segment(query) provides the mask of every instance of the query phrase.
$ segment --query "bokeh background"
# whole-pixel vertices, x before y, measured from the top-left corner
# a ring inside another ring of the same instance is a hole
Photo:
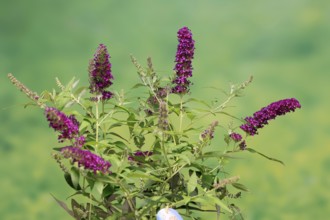
[[[127,90],[138,81],[135,69],[128,58],[131,52],[142,64],[149,55],[153,58],[154,65],[159,74],[172,74],[173,62],[177,44],[176,31],[183,26],[187,26],[192,30],[196,45],[192,93],[200,97],[218,97],[217,92],[204,88],[212,86],[228,89],[230,82],[237,83],[245,80],[252,74],[255,81],[246,89],[244,97],[236,100],[232,109],[237,116],[244,117],[272,102],[283,98],[296,97],[302,103],[302,109],[278,119],[260,131],[260,135],[250,139],[249,144],[258,150],[284,161],[286,167],[245,152],[226,169],[233,174],[239,174],[242,182],[251,190],[237,201],[247,219],[294,219],[304,220],[317,219],[327,219],[330,214],[330,156],[329,152],[330,116],[329,88],[330,76],[330,5],[328,0],[279,0],[275,1],[253,0],[203,0],[138,0],[115,1],[107,0],[88,1],[12,0],[0,2],[0,147],[0,219],[12,220],[70,219],[52,198],[51,193],[63,200],[71,193],[56,163],[50,156],[52,147],[56,146],[56,136],[48,127],[41,110],[36,108],[23,109],[23,105],[28,99],[12,86],[5,75],[10,72],[29,87],[38,92],[55,87],[55,76],[66,82],[74,76],[81,79],[81,83],[87,83],[87,65],[99,43],[105,43],[109,48],[115,81],[113,88]]]

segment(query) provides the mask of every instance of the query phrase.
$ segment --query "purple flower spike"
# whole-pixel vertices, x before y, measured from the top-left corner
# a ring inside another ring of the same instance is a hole
[[[285,99],[274,102],[258,111],[254,113],[252,117],[246,117],[245,120],[247,122],[239,127],[251,136],[258,134],[257,130],[267,124],[269,120],[275,119],[277,116],[284,115],[289,112],[294,112],[296,108],[301,108],[299,101],[294,98],[289,98],[291,99]]]
[[[53,128],[54,130],[59,132],[61,133],[58,137],[58,141],[62,142],[66,139],[72,139],[78,136],[79,130],[79,124],[78,122],[73,115],[69,116],[67,116],[62,112],[55,108],[51,107],[46,107],[45,110],[45,114],[49,123],[49,126]]]
[[[214,138],[214,134],[215,128],[218,124],[218,121],[213,121],[215,122],[212,122],[208,129],[204,130],[204,131],[201,135],[201,139],[204,141],[206,141],[210,140]]]
[[[192,60],[194,57],[194,41],[192,38],[192,34],[190,30],[186,27],[182,27],[178,32],[178,39],[179,43],[177,49],[176,58],[175,60],[176,64],[174,69],[176,73],[176,77],[173,81],[172,83],[176,85],[172,88],[172,93],[180,94],[184,94],[188,92],[189,91],[189,87],[191,83],[187,78],[192,76]]]
[[[98,170],[99,171],[105,174],[109,172],[109,168],[111,167],[111,163],[98,156],[87,150],[82,150],[81,148],[69,146],[68,147],[64,147],[61,151],[62,155],[66,158],[71,158],[73,161],[78,163],[78,166],[82,166],[86,169],[92,170],[95,174]]]
[[[108,52],[106,46],[102,44],[100,44],[94,56],[94,58],[90,63],[89,67],[90,93],[98,95],[102,95],[102,100],[106,100],[111,98],[112,97],[112,93],[104,90],[106,89],[111,85],[112,85],[113,76],[111,72],[111,64],[109,60],[110,57]]]
[[[233,141],[237,142],[241,141],[242,137],[240,134],[236,133],[232,133],[231,132],[230,137]]]

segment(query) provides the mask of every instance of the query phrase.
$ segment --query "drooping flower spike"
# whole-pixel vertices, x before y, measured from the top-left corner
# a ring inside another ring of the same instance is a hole
[[[191,77],[192,75],[192,60],[194,57],[194,40],[193,40],[191,31],[186,27],[184,27],[178,30],[178,39],[179,43],[177,49],[176,58],[175,60],[176,64],[174,69],[176,73],[176,78],[171,82],[175,85],[172,89],[172,93],[179,94],[184,94],[188,92],[189,91],[189,87],[191,83],[187,78]]]
[[[290,99],[285,99],[274,102],[258,111],[254,113],[252,117],[246,117],[245,120],[247,122],[239,127],[246,132],[248,134],[252,136],[256,134],[258,134],[257,130],[267,124],[269,120],[275,119],[277,116],[284,115],[289,112],[293,112],[297,108],[301,108],[301,106],[298,100],[294,98],[288,98]]]
[[[66,158],[71,158],[73,161],[78,163],[78,166],[82,166],[86,169],[93,171],[95,174],[98,170],[99,171],[105,174],[109,172],[109,168],[111,167],[111,163],[98,156],[87,150],[82,150],[81,148],[77,147],[67,146],[69,147],[63,147],[61,151],[62,155]]]
[[[101,44],[100,44],[94,56],[94,57],[95,58],[90,61],[89,70],[89,78],[90,84],[89,88],[91,93],[96,95],[100,95],[102,98],[102,100],[106,100],[110,99],[113,95],[110,91],[106,91],[107,88],[112,85],[113,76],[111,70],[111,64],[109,60],[110,57],[107,49],[105,45]]]
[[[66,139],[70,140],[74,138],[77,138],[79,134],[79,123],[73,115],[69,116],[67,116],[62,112],[55,108],[51,107],[46,107],[45,110],[45,114],[50,126],[51,127],[56,131],[60,132],[60,134],[58,137],[59,142],[63,142]]]

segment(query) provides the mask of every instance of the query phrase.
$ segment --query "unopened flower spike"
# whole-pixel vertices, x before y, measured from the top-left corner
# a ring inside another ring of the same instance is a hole
[[[208,129],[204,130],[204,131],[201,135],[201,139],[204,141],[210,140],[214,138],[214,134],[215,128],[218,124],[218,121],[213,121],[215,122],[212,122],[210,126],[209,125]]]
[[[175,60],[176,64],[174,69],[176,73],[176,78],[171,82],[175,85],[172,89],[172,93],[179,94],[184,94],[188,92],[189,92],[189,87],[192,83],[187,79],[192,76],[192,60],[194,57],[194,48],[195,50],[194,43],[195,43],[192,37],[192,33],[191,32],[187,27],[182,27],[178,32],[178,39],[179,43],[177,49],[176,58]]]
[[[159,116],[158,125],[159,129],[163,131],[167,130],[168,126],[168,113],[167,106],[166,102],[162,101],[160,101],[159,106]]]
[[[295,111],[296,108],[301,108],[301,106],[298,100],[294,98],[288,98],[290,99],[285,99],[274,102],[258,111],[254,113],[252,117],[246,117],[245,120],[247,122],[239,127],[246,132],[248,134],[252,136],[256,134],[258,134],[257,130],[267,124],[269,120],[272,120],[281,115],[285,115],[286,113]]]
[[[110,99],[113,95],[113,93],[109,91],[106,91],[107,88],[112,85],[113,76],[111,70],[111,64],[109,60],[110,57],[107,49],[105,45],[101,44],[100,44],[94,56],[94,57],[95,58],[90,61],[89,70],[89,78],[90,84],[89,88],[91,93],[101,97],[102,100],[106,100]]]

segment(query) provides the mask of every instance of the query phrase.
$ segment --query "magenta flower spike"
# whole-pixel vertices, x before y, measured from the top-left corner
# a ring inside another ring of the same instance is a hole
[[[194,57],[194,40],[193,40],[191,31],[186,27],[182,27],[178,32],[178,39],[179,43],[177,49],[176,58],[175,60],[176,64],[174,69],[176,73],[176,78],[171,82],[175,85],[172,89],[172,93],[179,94],[184,94],[188,92],[189,91],[189,87],[191,83],[187,78],[191,77],[192,75],[192,60]]]
[[[107,88],[112,85],[113,76],[111,70],[111,64],[109,60],[110,57],[107,49],[105,45],[101,44],[100,44],[95,54],[94,55],[94,59],[92,59],[90,63],[89,68],[90,93],[102,96],[102,100],[106,100],[110,99],[113,95],[110,91],[106,91]]]
[[[240,134],[236,133],[232,133],[231,132],[230,137],[234,142],[238,142],[241,141],[242,137]]]
[[[66,138],[70,140],[74,138],[78,137],[79,129],[79,123],[73,115],[69,116],[67,116],[62,112],[55,108],[51,107],[46,107],[45,110],[45,114],[50,126],[51,127],[56,131],[60,132],[60,134],[58,137],[59,142],[63,142]]]
[[[240,126],[240,128],[250,135],[253,136],[256,134],[258,134],[257,130],[267,124],[269,120],[274,120],[277,116],[284,115],[289,112],[294,112],[296,108],[301,108],[301,106],[298,100],[294,98],[288,98],[290,99],[285,99],[274,102],[258,111],[254,113],[252,117],[246,117],[245,119],[246,123]]]
[[[105,174],[109,172],[109,168],[111,167],[111,163],[98,156],[87,150],[82,150],[81,148],[77,147],[68,146],[63,148],[62,148],[61,152],[64,157],[67,158],[71,158],[73,161],[78,163],[78,166],[82,166],[86,169],[92,170],[95,174],[98,170],[99,171]]]

